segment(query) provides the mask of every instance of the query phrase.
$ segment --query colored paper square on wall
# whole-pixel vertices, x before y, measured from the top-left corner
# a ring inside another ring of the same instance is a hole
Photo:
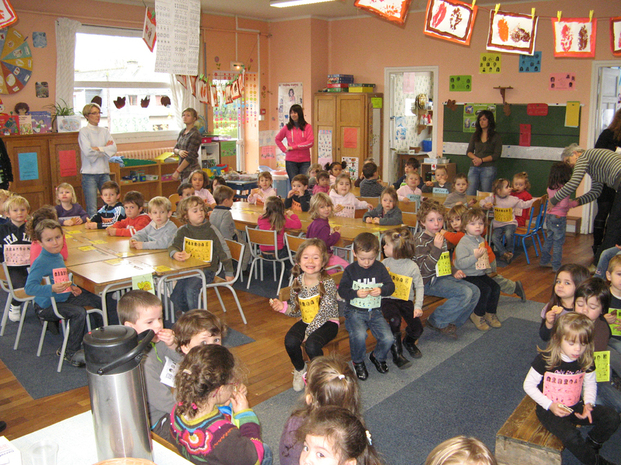
[[[457,92],[468,92],[472,90],[472,75],[453,75],[449,77],[449,90]]]
[[[578,127],[580,120],[580,102],[576,101],[568,101],[567,104],[566,110],[565,127]]]
[[[575,90],[576,81],[576,77],[575,73],[551,73],[549,80],[549,90]]]
[[[59,161],[60,177],[70,177],[77,176],[77,170],[76,155],[75,150],[68,150],[64,151],[59,151]]]
[[[36,152],[25,152],[18,154],[19,174],[21,182],[22,181],[34,180],[39,179],[38,164],[38,156]]]
[[[343,147],[346,148],[354,148],[354,149],[358,147],[358,128],[353,128],[344,128],[343,133]]]
[[[536,51],[532,56],[528,55],[520,55],[519,64],[519,73],[537,73],[541,71],[541,66],[542,52]]]
[[[501,72],[502,64],[502,58],[500,53],[481,53],[480,58],[479,70],[480,74],[497,74]]]
[[[529,147],[531,144],[531,125],[529,124],[520,124],[520,132],[519,145],[522,146]]]

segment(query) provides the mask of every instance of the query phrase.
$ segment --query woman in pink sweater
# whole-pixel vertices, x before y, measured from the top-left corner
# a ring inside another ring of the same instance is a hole
[[[310,150],[314,143],[314,138],[312,126],[305,121],[302,106],[295,104],[290,107],[289,121],[279,132],[275,138],[275,143],[285,155],[286,169],[290,182],[297,174],[306,174],[310,166],[311,157]],[[283,139],[287,140],[288,148],[283,143]]]

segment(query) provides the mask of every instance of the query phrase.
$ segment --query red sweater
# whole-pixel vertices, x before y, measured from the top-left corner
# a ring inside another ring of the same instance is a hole
[[[292,214],[290,217],[286,217],[285,225],[282,230],[278,232],[277,237],[277,245],[279,251],[284,247],[284,237],[285,229],[299,229],[303,226],[299,218],[296,214]],[[257,221],[258,229],[267,230],[271,230],[271,225],[269,219],[261,217]],[[266,246],[260,246],[260,250],[267,252],[273,252],[275,247]]]
[[[151,218],[146,214],[141,214],[134,218],[127,218],[121,221],[115,223],[110,227],[116,229],[115,235],[125,237],[132,237],[135,232],[141,230],[151,223]]]
[[[530,218],[530,208],[522,210],[522,216],[515,213],[515,217],[518,223],[518,226],[521,227],[526,225]],[[512,196],[518,197],[520,200],[527,201],[533,198],[531,194],[525,190],[519,193],[512,192]]]

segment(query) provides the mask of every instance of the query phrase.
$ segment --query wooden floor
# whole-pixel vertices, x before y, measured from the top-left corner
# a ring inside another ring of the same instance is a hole
[[[221,293],[229,312],[223,314],[214,295],[209,294],[210,310],[222,317],[230,327],[242,332],[256,341],[233,349],[246,365],[249,371],[248,377],[249,398],[251,405],[255,405],[290,388],[292,377],[292,367],[284,348],[283,337],[295,320],[270,310],[267,299],[243,292],[237,292],[249,324],[243,325],[230,294],[226,290]],[[8,427],[4,434],[11,440],[90,409],[88,388],[84,387],[43,399],[33,400],[0,360],[0,420],[7,421]],[[501,274],[514,280],[521,280],[524,285],[528,299],[546,303],[550,296],[553,274],[552,269],[539,267],[537,258],[531,255],[531,265],[527,265],[523,253],[509,266],[498,270]],[[568,235],[564,248],[564,263],[576,263],[588,266],[592,260],[591,244],[593,238],[589,235]],[[66,365],[65,370],[76,369]]]

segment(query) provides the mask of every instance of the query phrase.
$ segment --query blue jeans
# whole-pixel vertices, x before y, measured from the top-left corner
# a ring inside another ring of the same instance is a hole
[[[293,178],[297,175],[300,174],[308,175],[308,170],[310,166],[310,161],[306,162],[298,162],[286,161],[286,169],[289,180],[292,183]]]
[[[349,335],[350,348],[352,361],[355,363],[360,363],[364,361],[366,350],[367,329],[371,330],[372,335],[376,338],[377,342],[376,346],[373,352],[376,359],[381,362],[386,360],[389,351],[394,342],[394,338],[389,326],[382,314],[381,308],[377,308],[370,311],[366,309],[359,309],[348,304],[345,305],[345,325]]]
[[[491,192],[493,182],[495,179],[497,174],[497,170],[495,166],[480,167],[470,166],[468,173],[468,184],[467,195],[476,195],[477,190],[485,192]]]
[[[111,180],[109,174],[82,174],[82,186],[85,203],[85,209],[89,218],[95,215],[97,211],[97,196],[98,190],[101,191],[101,186],[106,182]]]
[[[170,298],[175,307],[175,312],[180,311],[184,313],[192,309],[200,308],[199,297],[202,286],[202,279],[193,277],[191,278],[182,279],[177,282]],[[215,277],[215,272],[211,271],[205,271],[206,284],[212,283]]]
[[[566,231],[566,227],[567,217],[558,217],[549,213],[546,217],[546,227],[547,229],[545,241],[542,247],[542,252],[540,262],[541,265],[545,265],[551,261],[552,266],[555,272],[561,267],[562,253],[562,247],[565,241]]]
[[[620,249],[615,246],[610,248],[603,251],[600,255],[599,262],[598,260],[597,268],[596,272],[594,276],[599,277],[606,280],[606,272],[608,268],[610,260],[616,255],[621,253],[621,249]]]
[[[514,224],[510,224],[505,226],[499,227],[494,227],[492,233],[492,243],[496,247],[499,257],[508,252],[513,253],[514,251],[514,234],[518,226]],[[506,240],[506,248],[503,242],[503,236]]]
[[[434,279],[425,285],[425,294],[448,299],[445,303],[437,308],[428,319],[431,320],[431,324],[437,328],[443,328],[447,326],[451,323],[458,327],[464,324],[468,319],[478,302],[480,297],[480,291],[475,285],[463,280],[454,278],[453,276],[445,276]]]

